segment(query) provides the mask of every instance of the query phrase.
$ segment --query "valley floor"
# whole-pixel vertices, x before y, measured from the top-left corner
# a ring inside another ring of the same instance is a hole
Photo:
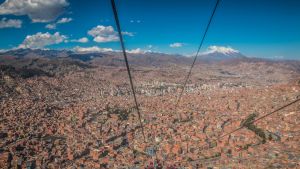
[[[255,113],[258,118],[297,99],[300,93],[299,74],[285,69],[271,66],[246,64],[233,67],[204,65],[197,66],[187,88],[177,109],[175,105],[181,86],[179,82],[183,80],[185,67],[155,68],[137,68],[133,70],[135,79],[145,135],[145,140],[133,103],[125,68],[99,66],[92,68],[86,68],[53,76],[42,75],[25,78],[20,76],[12,70],[2,69],[1,74],[0,123],[0,168],[109,168],[151,168],[152,163],[161,165],[166,168],[300,168],[300,101],[253,124],[223,138],[219,137],[241,126],[242,122]]]

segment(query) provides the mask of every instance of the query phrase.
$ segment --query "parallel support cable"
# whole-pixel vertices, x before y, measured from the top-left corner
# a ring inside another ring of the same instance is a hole
[[[258,121],[262,120],[267,117],[286,108],[300,101],[300,95],[298,95],[295,100],[274,110],[273,111],[266,114],[260,117],[255,120],[252,121],[252,123],[254,123]],[[222,141],[221,139],[244,128],[243,126],[241,127],[240,127],[217,138],[216,141]],[[174,161],[176,162],[172,161],[174,163],[185,163],[185,162],[189,163],[199,161],[203,161],[207,159],[204,158],[197,158],[199,159],[189,160]],[[204,143],[206,144],[200,147],[201,149],[205,147],[209,146],[209,143]],[[221,156],[220,159],[222,158]]]
[[[191,75],[193,67],[194,67],[196,61],[203,44],[203,43],[205,39],[211,23],[214,16],[217,8],[221,0],[217,0],[217,1],[214,7],[213,11],[211,15],[208,23],[206,27],[205,31],[203,35],[199,46],[193,61],[188,73],[185,79],[182,89],[175,105],[175,111],[177,111],[178,106],[180,102],[188,81]]]
[[[300,95],[299,95],[296,100],[293,101],[275,110],[260,117],[255,120],[252,121],[252,123],[254,123],[267,117],[273,114],[286,108],[300,101],[300,97],[299,97]],[[236,132],[242,129],[243,128],[245,127],[243,126],[240,127],[234,130],[219,137],[218,139],[224,138],[224,137]]]
[[[133,95],[135,104],[137,111],[140,124],[141,127],[144,140],[146,143],[146,140],[144,130],[143,124],[141,119],[141,115],[137,100],[135,90],[129,65],[128,61],[125,47],[123,39],[122,34],[121,28],[118,16],[116,5],[114,0],[111,0],[111,3],[113,11],[114,17],[116,24],[120,41],[120,42],[122,49],[123,54],[126,65],[127,71],[129,77],[131,88]]]

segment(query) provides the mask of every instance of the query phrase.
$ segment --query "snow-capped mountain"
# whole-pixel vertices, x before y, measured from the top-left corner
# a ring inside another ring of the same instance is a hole
[[[246,57],[237,50],[234,49],[230,47],[214,46],[210,46],[206,52],[200,54],[198,58],[200,59],[198,60],[209,61],[219,61],[235,59],[245,59]]]

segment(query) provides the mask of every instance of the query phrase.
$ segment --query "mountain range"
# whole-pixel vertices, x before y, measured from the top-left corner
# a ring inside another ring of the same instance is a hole
[[[88,63],[93,63],[103,65],[114,66],[123,65],[124,61],[123,56],[121,52],[114,51],[110,52],[100,52],[80,53],[70,50],[55,50],[33,49],[18,49],[14,50],[11,50],[0,53],[0,63],[7,60],[34,59],[44,59],[48,60],[59,59],[68,59],[75,60]],[[169,54],[150,52],[143,53],[128,53],[129,60],[131,64],[135,65],[144,66],[150,66],[175,65],[189,65],[192,63],[194,56],[188,56]],[[202,63],[212,63],[233,64],[239,62],[266,62],[270,63],[277,62],[291,63],[295,61],[287,61],[283,60],[279,61],[257,58],[253,58],[247,57],[238,51],[234,50],[211,50],[210,52],[200,53],[197,59],[197,62]],[[294,62],[299,63],[299,60]]]

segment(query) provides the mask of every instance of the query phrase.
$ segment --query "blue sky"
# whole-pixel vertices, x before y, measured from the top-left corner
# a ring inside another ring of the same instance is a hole
[[[36,5],[22,0],[0,0],[0,49],[25,48],[37,48],[70,49],[80,51],[96,50],[100,51],[119,50],[121,46],[116,38],[116,31],[110,4],[110,0],[36,0]],[[250,57],[300,59],[300,0],[222,0],[208,32],[202,51],[203,53],[212,45],[217,46],[230,47]],[[119,11],[121,25],[124,32],[126,47],[133,52],[150,51],[169,53],[175,53],[188,55],[196,52],[196,51],[216,0],[115,0]]]

